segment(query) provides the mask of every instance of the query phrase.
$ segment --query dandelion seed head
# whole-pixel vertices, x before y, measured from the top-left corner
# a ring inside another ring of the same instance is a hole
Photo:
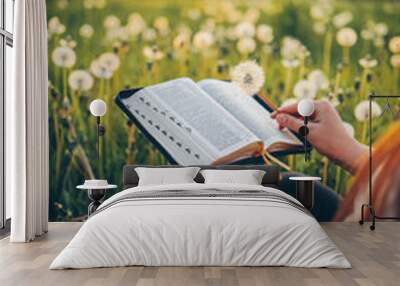
[[[400,36],[396,36],[392,38],[391,38],[389,42],[389,49],[392,53],[396,54],[400,53]]]
[[[50,36],[54,34],[60,35],[64,33],[66,29],[64,25],[60,22],[59,18],[55,16],[55,17],[50,18],[48,22],[48,31]]]
[[[395,68],[400,68],[400,54],[394,54],[396,55],[392,55],[390,59],[390,61],[391,65]]]
[[[254,95],[260,91],[265,81],[265,77],[263,69],[256,62],[252,61],[245,61],[234,67],[231,71],[231,78],[232,82],[240,87],[246,94],[250,96]]]
[[[293,91],[294,95],[299,99],[313,99],[315,98],[317,93],[317,89],[316,85],[312,82],[308,80],[299,80],[295,85]]]
[[[103,79],[108,79],[112,77],[113,73],[109,68],[104,62],[99,60],[100,59],[97,59],[93,60],[90,66],[90,70],[92,74],[98,78]]]
[[[375,31],[377,35],[383,37],[387,35],[388,31],[388,27],[386,23],[377,23],[374,28]]]
[[[353,19],[353,14],[349,11],[344,11],[334,16],[332,20],[333,24],[336,28],[342,28],[349,24]]]
[[[209,32],[203,31],[199,31],[194,35],[193,42],[194,47],[198,49],[199,50],[204,51],[210,47],[214,43],[214,39],[213,35]]]
[[[301,52],[306,50],[306,49],[299,40],[296,39],[292,37],[284,37],[282,41],[281,48],[281,54],[284,59],[293,60],[291,59],[301,58],[300,54]]]
[[[164,16],[158,16],[154,21],[153,25],[157,30],[161,30],[168,29],[169,27],[169,19]]]
[[[128,20],[127,26],[126,26],[128,34],[132,37],[136,37],[142,33],[145,29],[146,27],[146,23],[142,16],[138,13],[133,13],[129,15]]]
[[[72,48],[71,48],[67,46],[62,46],[55,48],[52,53],[52,60],[54,63],[56,65],[63,68],[70,68],[75,65],[76,59],[76,55]]]
[[[205,31],[211,33],[213,32],[216,26],[215,20],[211,18],[207,18],[201,27],[201,31]]]
[[[68,47],[72,49],[74,49],[77,45],[76,41],[74,40],[69,36],[68,36],[65,38],[60,39],[59,44],[60,46],[64,47]]]
[[[357,104],[354,110],[354,114],[356,119],[360,122],[362,122],[366,121],[369,117],[369,101],[367,100],[363,100]],[[372,118],[380,116],[382,114],[382,110],[378,103],[376,101],[372,101],[372,103],[371,114]]]
[[[254,39],[249,37],[243,37],[245,38],[240,38],[237,44],[237,48],[240,54],[249,54],[253,52],[256,48],[256,43]]]
[[[189,35],[185,33],[180,33],[174,38],[173,42],[173,46],[174,50],[179,51],[187,51],[190,47],[190,35]]]
[[[347,27],[343,28],[342,28],[337,32],[336,37],[338,44],[344,47],[350,47],[354,45],[356,43],[357,39],[357,35],[355,31],[351,28]]]
[[[307,79],[314,84],[317,88],[318,89],[322,89],[324,90],[328,88],[329,84],[328,80],[325,75],[321,70],[317,69],[316,69],[309,73]]]
[[[69,74],[68,82],[71,89],[77,91],[87,91],[91,89],[94,83],[94,79],[90,73],[84,70],[74,70],[76,71],[72,71],[70,75]]]
[[[119,68],[120,64],[120,60],[118,56],[114,53],[108,52],[106,53],[104,53],[97,59],[101,62],[112,72],[113,72]]]
[[[94,33],[94,31],[93,27],[89,24],[85,24],[81,26],[79,30],[79,33],[81,37],[86,38],[88,39],[92,37]]]
[[[143,40],[147,42],[152,42],[157,38],[157,34],[155,29],[151,28],[148,28],[144,30],[142,34]]]
[[[104,23],[103,23],[105,28],[108,29],[115,29],[120,27],[121,26],[121,22],[119,18],[117,16],[113,15],[109,15],[104,19]]]
[[[317,1],[317,3],[311,6],[310,9],[310,16],[315,20],[324,20],[330,17],[333,11],[333,8],[330,2],[326,1]]]
[[[313,25],[313,30],[316,34],[321,35],[325,34],[326,30],[327,30],[326,25],[326,23],[324,22],[318,21],[320,22],[315,22]]]
[[[359,64],[365,69],[370,69],[375,67],[376,65],[377,67],[378,62],[377,60],[373,58],[369,55],[367,55],[359,60]]]
[[[164,54],[157,46],[153,46],[151,47],[147,46],[143,48],[143,55],[151,62],[155,61],[159,61],[164,58],[165,55]]]
[[[274,39],[273,30],[271,26],[263,24],[262,24],[257,27],[256,34],[258,40],[263,43],[270,44],[273,40]]]
[[[246,21],[245,21],[238,23],[235,28],[235,35],[237,39],[240,39],[246,37],[252,37],[254,36],[256,31],[255,28],[254,24],[251,23]]]

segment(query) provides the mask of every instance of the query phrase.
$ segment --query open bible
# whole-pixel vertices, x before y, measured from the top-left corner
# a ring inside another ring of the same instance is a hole
[[[136,90],[121,91],[116,98],[116,103],[140,128],[144,132],[151,137],[153,143],[158,144],[166,155],[176,163],[182,165],[195,165],[228,164],[247,158],[261,156],[266,152],[276,152],[295,153],[303,148],[302,142],[288,130],[279,130],[276,122],[270,118],[270,111],[262,104],[253,97],[247,95],[235,84],[219,80],[207,79],[197,82],[187,78],[180,78],[166,82]]]

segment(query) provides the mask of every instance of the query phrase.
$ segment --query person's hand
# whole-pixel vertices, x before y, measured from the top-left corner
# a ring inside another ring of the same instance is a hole
[[[359,159],[367,151],[367,147],[357,141],[348,134],[339,115],[333,106],[325,99],[320,101],[315,101],[315,110],[308,123],[309,133],[307,137],[308,141],[313,145],[316,150],[330,159],[334,161],[350,172],[354,174],[357,170]],[[297,112],[297,103],[276,109],[270,117],[275,118],[281,128],[287,128],[297,133],[300,127],[304,125],[304,121]]]

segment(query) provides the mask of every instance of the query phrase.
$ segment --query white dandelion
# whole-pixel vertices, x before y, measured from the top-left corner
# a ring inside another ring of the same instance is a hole
[[[240,54],[249,54],[253,52],[256,48],[256,43],[253,38],[247,37],[243,37],[245,38],[240,38],[237,44],[237,48]]]
[[[190,47],[190,35],[189,35],[185,33],[179,33],[173,40],[173,46],[174,50],[181,52],[183,51],[187,51]]]
[[[136,37],[140,35],[145,29],[146,27],[146,23],[142,17],[139,13],[133,13],[129,16],[128,21],[127,26],[126,26],[128,34],[132,37]]]
[[[60,39],[59,44],[60,46],[64,47],[68,47],[72,49],[74,49],[77,45],[76,41],[74,40],[69,36],[68,37]]]
[[[388,33],[388,27],[386,23],[380,22],[382,23],[378,23],[374,26],[374,30],[377,36],[382,37],[386,36]]]
[[[114,53],[108,52],[109,53],[104,53],[97,59],[100,61],[105,65],[106,65],[108,69],[112,72],[113,72],[119,68],[120,64],[120,60],[118,56]]]
[[[378,63],[378,61],[370,56],[370,54],[359,60],[359,64],[365,69],[370,69],[376,67]]]
[[[108,29],[107,32],[106,36],[108,41],[111,42],[117,40],[125,42],[127,41],[129,37],[129,33],[126,26],[121,26],[119,27],[111,29]]]
[[[151,62],[155,61],[159,61],[165,57],[164,53],[156,46],[149,47],[147,46],[143,48],[143,55]]]
[[[392,38],[391,38],[389,42],[389,49],[392,53],[396,54],[400,53],[400,36],[396,36]]]
[[[153,26],[154,26],[160,35],[160,36],[164,37],[168,35],[170,33],[170,29],[169,22],[168,18],[164,17],[165,16],[160,16],[155,19],[154,22]]]
[[[256,62],[252,61],[246,61],[234,67],[231,71],[231,79],[233,83],[238,85],[246,94],[251,96],[257,94],[261,89],[265,81],[265,77],[263,69]]]
[[[214,39],[213,35],[209,32],[204,31],[200,31],[196,33],[193,38],[193,46],[199,50],[204,51],[210,47],[214,43]]]
[[[326,1],[320,1],[316,4],[311,6],[310,9],[310,16],[315,20],[324,20],[329,19],[333,11],[333,7],[330,2]]]
[[[71,89],[77,91],[86,91],[90,90],[93,86],[94,82],[92,75],[88,72],[84,70],[75,70],[69,75],[68,82]]]
[[[357,39],[357,34],[352,28],[346,27],[339,30],[336,35],[336,39],[339,45],[343,47],[350,47],[354,45],[356,43]]]
[[[74,51],[74,50],[67,46],[62,46],[54,49],[52,53],[52,61],[53,61],[55,65],[65,68],[70,68],[75,65],[76,59],[76,55]]]
[[[273,31],[272,27],[268,25],[262,24],[257,27],[257,29],[256,34],[257,38],[260,42],[268,44],[272,42],[274,38]]]
[[[92,74],[98,78],[103,79],[109,79],[112,77],[113,73],[106,64],[98,59],[94,59],[96,60],[93,60],[90,66],[90,70]]]
[[[316,85],[312,82],[308,80],[299,80],[294,87],[293,92],[296,97],[300,99],[313,99],[315,98],[317,93],[317,89]]]
[[[329,83],[325,75],[321,70],[317,69],[315,70],[314,70],[310,73],[309,74],[307,78],[310,82],[314,83],[318,90],[320,89],[324,90],[328,88],[329,84]]]
[[[110,15],[106,17],[103,24],[106,29],[115,29],[120,27],[121,26],[121,22],[119,18],[117,16],[113,15]]]
[[[237,24],[234,31],[235,31],[235,35],[237,39],[238,39],[246,37],[252,37],[255,35],[256,31],[254,24],[251,23],[246,21],[244,21],[242,22]]]
[[[281,54],[284,59],[290,59],[288,60],[294,59],[299,57],[299,52],[302,48],[303,46],[300,41],[292,37],[284,37],[282,41],[281,50]]]
[[[394,54],[396,55],[392,55],[390,59],[390,61],[391,65],[395,68],[400,68],[400,54]]]
[[[367,100],[363,100],[357,104],[354,110],[354,114],[356,119],[361,122],[365,122],[369,117],[369,101]],[[376,101],[372,101],[371,110],[371,114],[372,118],[380,116],[382,114],[382,110],[378,103]]]
[[[64,33],[66,29],[64,25],[60,22],[59,18],[55,16],[55,17],[50,18],[48,22],[48,32],[50,36],[54,34],[55,34],[59,35]]]
[[[89,39],[90,38],[94,35],[94,31],[93,27],[89,24],[85,24],[81,26],[79,30],[79,33],[81,37]]]
[[[344,11],[334,16],[332,20],[333,25],[337,28],[342,28],[349,24],[353,19],[353,14],[349,11]]]
[[[200,30],[203,31],[205,31],[211,33],[213,32],[216,26],[216,23],[214,19],[213,18],[209,18],[207,19],[206,19],[204,23],[202,25]]]
[[[319,35],[323,35],[325,34],[327,30],[327,26],[325,22],[315,22],[312,27],[313,27],[313,31],[317,34]]]
[[[155,29],[151,28],[148,28],[143,31],[142,36],[143,40],[147,42],[150,42],[154,41],[157,37],[157,33]]]

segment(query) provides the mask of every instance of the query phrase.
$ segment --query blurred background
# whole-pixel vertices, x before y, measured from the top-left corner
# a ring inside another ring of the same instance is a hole
[[[48,2],[50,150],[50,220],[79,220],[86,214],[88,201],[86,193],[74,189],[86,179],[100,176],[112,183],[121,184],[123,165],[127,163],[148,164],[167,164],[166,160],[124,115],[112,100],[122,89],[145,86],[184,76],[197,80],[207,78],[230,79],[230,70],[244,60],[254,60],[264,69],[265,82],[261,93],[277,105],[288,104],[303,98],[328,99],[339,112],[349,133],[360,141],[367,143],[368,94],[373,90],[378,94],[397,94],[399,86],[400,52],[400,3],[396,1],[341,1],[273,0],[256,1],[156,0],[149,1],[129,0],[56,0]],[[333,190],[344,195],[351,177],[326,158],[313,151],[310,163],[305,164],[302,154],[280,158],[297,171],[320,176]],[[108,103],[108,111],[102,121],[107,130],[102,145],[104,155],[99,167],[96,163],[95,134],[95,121],[88,108],[90,101],[99,97]],[[374,136],[379,136],[392,118],[382,114],[385,102],[377,102],[373,104]]]

